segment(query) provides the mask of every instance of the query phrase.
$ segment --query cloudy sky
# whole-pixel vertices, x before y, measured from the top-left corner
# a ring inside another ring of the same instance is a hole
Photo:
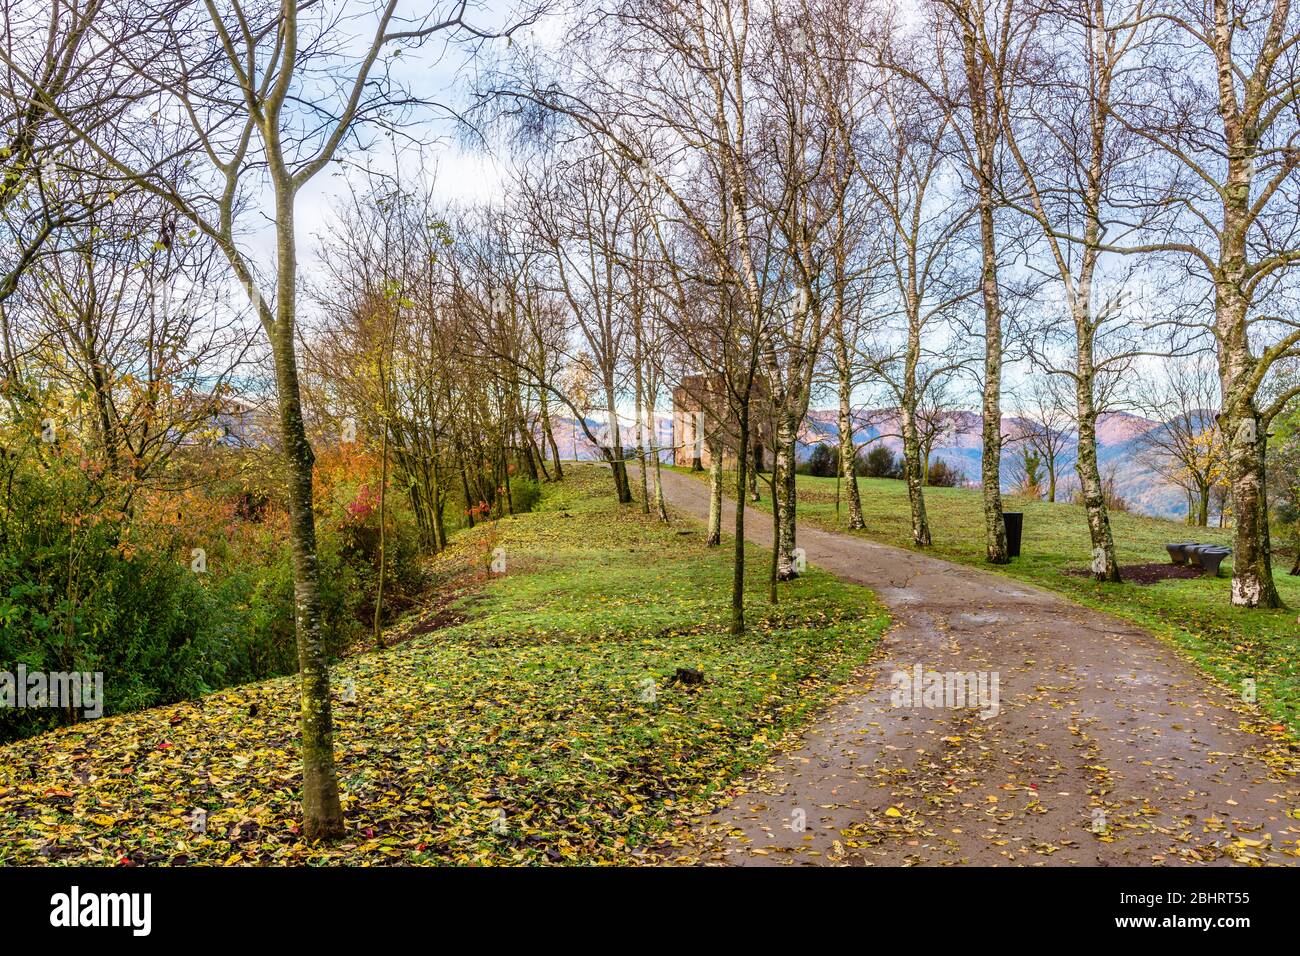
[[[342,163],[322,172],[298,195],[297,210],[300,246],[306,270],[311,271],[316,237],[327,230],[340,203],[345,201],[351,188],[364,188],[367,168],[386,175],[399,168],[402,180],[413,184],[418,180],[432,184],[436,197],[442,201],[474,202],[500,195],[506,169],[491,151],[475,144],[465,125],[455,117],[471,103],[473,87],[482,72],[507,53],[511,43],[549,42],[557,18],[544,20],[510,39],[469,40],[464,33],[434,38],[419,47],[406,46],[388,69],[391,76],[426,105],[412,109],[406,129],[407,141],[386,137],[370,127],[359,130],[363,151],[354,140]],[[489,0],[471,6],[469,17],[474,24],[488,30],[500,30],[504,25],[517,21],[519,5],[511,0]],[[361,18],[350,23],[354,46],[359,49],[373,34],[374,18]],[[273,241],[269,221],[255,241],[262,259],[269,253]],[[431,8],[427,4],[406,0],[399,7],[400,13],[419,14]],[[444,12],[453,6],[445,1],[432,8]]]

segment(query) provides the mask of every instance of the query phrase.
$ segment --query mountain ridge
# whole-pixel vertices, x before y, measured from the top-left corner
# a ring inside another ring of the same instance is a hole
[[[1166,518],[1185,518],[1188,506],[1183,491],[1159,475],[1145,458],[1142,439],[1165,424],[1130,412],[1116,411],[1099,415],[1097,428],[1099,465],[1103,478],[1113,475],[1116,493],[1136,512]],[[971,483],[978,482],[982,452],[982,426],[980,413],[968,410],[954,410],[943,414],[953,423],[932,448],[932,459],[941,459],[965,474]],[[861,449],[881,442],[896,454],[901,452],[896,409],[861,407],[853,410],[854,439]],[[839,439],[838,410],[828,408],[810,409],[801,428],[796,452],[800,461],[805,461],[819,442],[836,445]],[[552,432],[561,455],[587,461],[600,456],[572,417],[554,418]],[[1062,458],[1058,468],[1058,499],[1067,498],[1071,485],[1077,486],[1075,464],[1077,441],[1073,429],[1060,431],[1063,438]],[[662,461],[670,461],[672,438],[671,416],[659,415],[656,434]],[[1004,451],[1001,471],[1003,489],[1011,488],[1016,448],[1010,444]],[[1003,436],[1015,436],[1030,418],[1007,414],[1002,421]],[[586,418],[588,426],[598,436],[604,419]],[[624,424],[625,435],[634,430]]]

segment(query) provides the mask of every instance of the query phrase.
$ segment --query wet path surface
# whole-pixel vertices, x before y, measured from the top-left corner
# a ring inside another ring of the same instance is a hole
[[[895,619],[877,659],[794,746],[743,788],[732,804],[706,820],[699,833],[699,858],[741,865],[1136,865],[1300,863],[1300,792],[1294,772],[1297,756],[1287,745],[1246,729],[1254,715],[1227,692],[1213,685],[1165,644],[1139,628],[1010,578],[801,524],[798,539],[810,563],[875,591]],[[997,711],[972,707],[896,705],[893,674],[916,672],[983,674],[986,706],[997,674]],[[694,478],[665,472],[664,494],[677,511],[700,519],[707,515],[707,486]],[[771,516],[751,509],[746,512],[746,538],[770,546]],[[724,529],[733,528],[733,505],[728,501]]]

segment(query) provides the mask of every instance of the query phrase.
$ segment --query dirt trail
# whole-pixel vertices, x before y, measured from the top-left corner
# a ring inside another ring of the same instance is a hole
[[[948,865],[1163,865],[1219,863],[1300,864],[1300,793],[1294,773],[1296,754],[1285,745],[1243,728],[1253,717],[1232,695],[1209,682],[1165,644],[1139,628],[1010,578],[801,524],[798,537],[810,563],[874,590],[895,618],[876,662],[804,736],[700,829],[700,857],[741,865]],[[891,675],[924,671],[998,674],[998,711],[985,719],[973,708],[893,706]],[[665,472],[664,493],[675,508],[695,518],[707,516],[707,485],[690,477]],[[771,544],[771,516],[748,509],[745,536],[762,546]],[[734,510],[728,501],[724,529],[733,528]]]

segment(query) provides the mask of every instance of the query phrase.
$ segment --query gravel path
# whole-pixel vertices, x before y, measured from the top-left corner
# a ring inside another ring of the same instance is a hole
[[[1139,628],[1006,577],[800,524],[798,533],[809,562],[876,592],[895,619],[876,661],[800,739],[699,829],[698,859],[742,865],[1136,865],[1300,863],[1300,801],[1294,748],[1249,729],[1259,716],[1201,675],[1166,644]],[[894,674],[915,674],[984,674],[983,711],[969,707],[899,705]],[[677,511],[693,517],[707,516],[707,485],[686,475],[664,473],[665,496]],[[771,516],[749,509],[745,534],[757,544],[771,544]],[[994,673],[999,691],[996,712],[990,705]],[[723,529],[734,527],[730,501]]]

